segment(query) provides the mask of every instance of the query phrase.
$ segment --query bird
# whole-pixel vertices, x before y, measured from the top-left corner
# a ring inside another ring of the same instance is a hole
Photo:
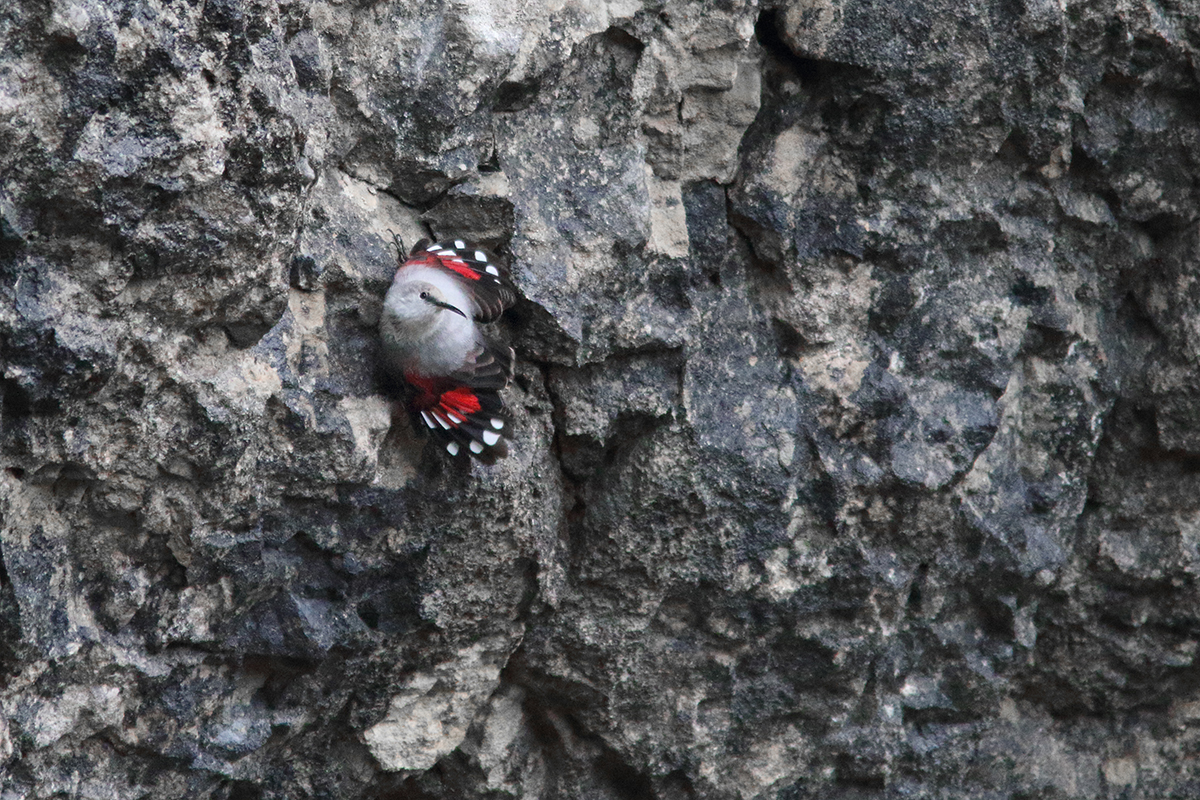
[[[489,465],[508,454],[506,438],[511,420],[500,392],[511,383],[516,362],[513,349],[486,337],[482,326],[496,321],[516,300],[516,289],[488,250],[464,239],[435,242],[422,238],[401,262],[386,294],[380,319],[380,334],[385,372],[402,378],[408,387],[407,400],[413,419],[422,422],[452,457],[468,454]],[[399,262],[404,244],[396,237]]]

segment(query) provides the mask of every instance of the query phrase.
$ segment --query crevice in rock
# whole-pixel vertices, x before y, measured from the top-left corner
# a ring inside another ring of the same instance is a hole
[[[492,111],[499,113],[505,113],[523,111],[534,103],[541,88],[541,80],[537,78],[530,78],[519,81],[503,81],[496,89],[492,102]]]
[[[580,698],[566,686],[567,694],[560,696],[553,687],[557,681],[550,676],[533,671],[518,649],[501,675],[501,683],[520,687],[524,693],[522,704],[528,734],[541,752],[548,769],[548,780],[558,789],[552,796],[602,797],[611,800],[657,800],[650,776],[631,764],[605,742],[604,738],[588,729],[580,715],[593,704],[580,704]]]
[[[775,61],[777,65],[805,84],[815,83],[821,79],[824,68],[823,62],[796,54],[785,41],[781,33],[780,10],[776,8],[766,8],[760,12],[755,25],[755,35],[758,42]]]
[[[20,672],[20,663],[22,655],[20,613],[16,595],[2,556],[0,556],[0,688],[6,688],[11,678]],[[0,526],[6,521],[0,515]]]

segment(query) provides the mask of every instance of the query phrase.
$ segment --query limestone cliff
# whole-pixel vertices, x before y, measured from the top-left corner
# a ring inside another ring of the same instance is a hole
[[[1200,9],[1194,1],[1045,0],[478,0],[21,0],[0,7],[0,789],[3,799],[596,798],[626,800],[972,797],[1063,798],[1195,796],[1200,785],[1200,387]],[[519,354],[511,457],[492,468],[453,462],[392,414],[378,370],[375,323],[396,259],[391,233],[480,239],[509,262],[522,299],[498,327]]]

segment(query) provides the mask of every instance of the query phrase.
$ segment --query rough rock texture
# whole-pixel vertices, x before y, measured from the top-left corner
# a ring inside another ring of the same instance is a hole
[[[35,0],[0,7],[0,798],[604,798],[1132,798],[1200,795],[1200,68],[1200,8],[1193,2],[994,0],[639,1]],[[477,237],[509,259],[523,299],[499,326],[519,352],[513,456],[492,468],[450,462],[393,413],[376,362],[375,322],[395,260],[390,234]]]

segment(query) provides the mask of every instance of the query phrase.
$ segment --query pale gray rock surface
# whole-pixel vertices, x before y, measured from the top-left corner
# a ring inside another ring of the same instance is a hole
[[[900,0],[339,3],[303,0],[44,0],[0,7],[0,798],[374,798],[449,799],[1155,798],[1200,796],[1200,279],[1200,7],[1187,3]],[[392,235],[478,238],[509,262],[522,299],[497,327],[519,354],[512,456],[491,468],[448,461],[396,412],[377,364],[376,321],[397,257]]]

